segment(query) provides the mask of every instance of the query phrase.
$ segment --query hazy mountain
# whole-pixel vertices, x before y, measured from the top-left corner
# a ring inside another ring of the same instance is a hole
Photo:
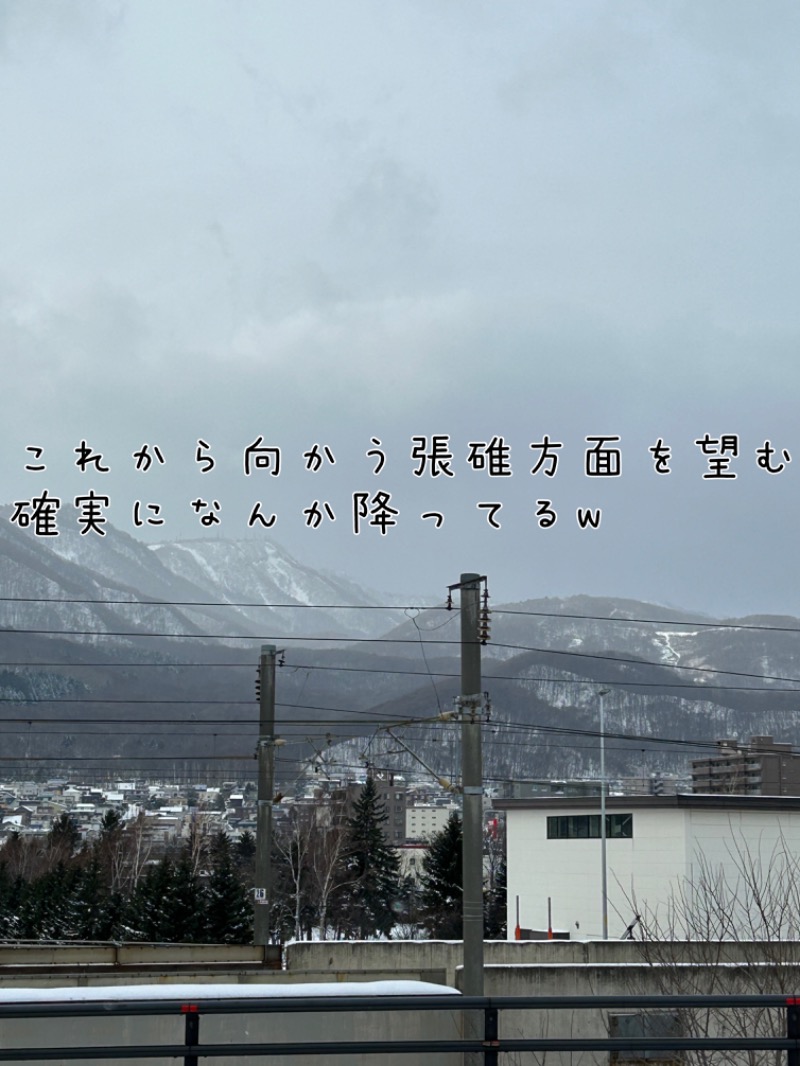
[[[382,602],[380,597],[347,579],[316,570],[299,562],[277,545],[259,538],[251,541],[212,540],[208,539],[168,543],[153,546],[152,552],[171,574],[189,581],[198,589],[205,590],[207,598],[234,604],[277,604],[283,607],[237,607],[237,615],[249,623],[251,631],[268,630],[278,638],[295,634],[348,636],[376,634],[389,626],[402,612],[388,612],[380,616],[368,611],[342,609],[339,605],[376,606]],[[315,604],[314,612],[303,609]]]
[[[348,579],[322,574],[266,541],[207,540],[148,546],[112,528],[104,539],[71,534],[39,539],[0,520],[0,699],[3,760],[46,756],[66,769],[78,760],[160,760],[153,766],[189,759],[237,759],[242,773],[252,774],[258,712],[253,685],[261,640],[285,649],[276,684],[278,732],[289,742],[279,753],[278,775],[292,779],[299,759],[377,759],[395,766],[409,760],[379,726],[419,718],[433,719],[452,709],[460,679],[459,612],[437,607],[408,618],[397,611],[355,609],[387,605]],[[491,718],[485,730],[486,778],[574,776],[597,771],[598,691],[605,689],[608,772],[620,774],[682,769],[701,744],[721,737],[771,733],[778,739],[795,741],[800,620],[765,617],[718,621],[705,616],[623,599],[575,597],[493,605],[490,643],[483,649],[483,683],[491,699]],[[439,773],[451,776],[458,764],[458,728],[439,721],[400,727],[406,743]],[[346,736],[360,737],[345,749],[335,746]]]
[[[75,530],[62,530],[58,537],[39,538],[0,519],[0,575],[9,596],[44,599],[130,600],[136,608],[111,603],[101,606],[71,604],[68,609],[36,602],[5,604],[0,615],[0,625],[35,627],[45,618],[54,629],[99,628],[103,630],[145,626],[154,632],[178,633],[182,631],[237,636],[287,637],[295,634],[359,636],[381,632],[403,613],[340,609],[337,605],[378,606],[387,601],[349,580],[322,573],[300,563],[278,545],[265,541],[197,540],[149,546],[109,525],[105,536],[83,536]],[[140,601],[163,601],[174,606],[144,608]],[[314,611],[303,610],[310,604],[317,605]]]
[[[799,674],[800,620],[765,616],[724,620],[635,601],[607,598],[536,599],[493,608],[490,643],[483,649],[483,681],[491,703],[491,716],[484,731],[484,763],[487,778],[574,777],[599,773],[599,692],[604,690],[607,772],[625,777],[660,771],[679,772],[718,739],[768,734],[795,743]],[[430,676],[414,689],[375,707],[375,715],[386,721],[432,717],[452,707],[460,685],[458,650],[444,641],[458,637],[457,613],[428,612],[413,623],[405,623],[390,634],[409,643],[394,646],[399,657],[414,657]],[[458,727],[434,723],[394,730],[435,771],[450,777],[458,766]],[[364,750],[372,761],[400,768],[420,768],[410,756],[399,754],[397,743],[378,734],[337,749],[331,760],[349,762]]]

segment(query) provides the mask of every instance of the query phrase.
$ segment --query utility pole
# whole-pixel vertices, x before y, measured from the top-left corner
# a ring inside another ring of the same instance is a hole
[[[462,818],[463,844],[462,890],[463,950],[463,994],[470,996],[483,996],[484,936],[483,907],[483,775],[481,737],[483,700],[481,673],[481,646],[479,638],[480,592],[481,576],[473,573],[464,573],[457,587],[460,591],[461,635],[461,687],[460,708],[462,728],[462,783],[463,795]]]
[[[276,647],[272,645],[262,645],[259,666],[259,680],[257,687],[260,708],[258,745],[257,749],[258,773],[255,881],[254,896],[254,945],[266,945],[269,941],[269,926],[271,887],[272,807],[274,792],[274,769],[275,681]]]
[[[611,691],[607,689],[601,689],[598,694],[599,698],[600,740],[600,821],[601,856],[601,914],[602,936],[603,940],[608,940],[608,899],[607,876],[607,840],[606,817],[606,789],[604,697]]]

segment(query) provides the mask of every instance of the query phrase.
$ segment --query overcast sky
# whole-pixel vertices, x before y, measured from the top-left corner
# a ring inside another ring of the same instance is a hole
[[[0,344],[3,373],[3,500],[12,504],[48,493],[62,500],[60,525],[75,524],[74,497],[92,492],[109,497],[108,519],[143,539],[273,537],[308,565],[336,569],[381,590],[441,595],[463,570],[486,573],[493,601],[583,593],[635,597],[713,613],[800,612],[797,553],[800,488],[799,225],[800,9],[792,0],[537,0],[398,0],[292,0],[0,0]],[[353,533],[353,493],[388,493],[396,526]],[[620,477],[585,475],[586,437],[620,436]],[[469,445],[495,438],[510,446],[511,477],[492,477],[468,464]],[[244,476],[244,451],[258,439],[281,452],[280,474],[261,468]],[[433,435],[452,456],[450,477],[412,459],[413,436],[430,452]],[[561,445],[555,477],[530,472],[545,436]],[[697,443],[738,437],[717,468],[737,477],[709,479],[715,445]],[[74,467],[81,441],[103,456],[108,473]],[[146,443],[166,460],[138,472],[132,455]],[[302,457],[315,444],[336,458],[314,473]],[[671,452],[668,473],[656,473],[650,448],[660,440]],[[599,529],[579,529],[577,508],[602,509]],[[204,527],[191,502],[204,499],[221,522]],[[275,526],[247,528],[256,501]],[[216,463],[205,475],[195,457],[201,439]],[[550,501],[557,522],[540,529],[539,500]],[[136,502],[163,526],[134,526]],[[775,450],[771,475],[756,460],[767,441]],[[303,512],[317,500],[322,523],[311,529]],[[386,466],[374,475],[373,439],[379,439]],[[492,529],[484,503],[502,503]]]

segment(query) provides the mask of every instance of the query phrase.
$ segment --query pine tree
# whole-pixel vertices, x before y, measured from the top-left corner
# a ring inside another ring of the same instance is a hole
[[[80,831],[70,815],[64,811],[52,824],[50,831],[47,835],[47,852],[48,864],[51,870],[61,864],[65,864],[70,860],[77,849],[81,839]]]
[[[420,880],[422,889],[420,898],[423,924],[431,937],[442,939],[461,939],[463,935],[462,916],[462,882],[463,844],[461,820],[457,812],[452,811],[443,829],[433,836],[427,853],[422,861],[423,873]]]
[[[25,890],[25,883],[21,876],[12,874],[5,862],[0,862],[0,940],[12,940],[18,938],[20,925],[19,915]]]
[[[105,839],[114,835],[123,828],[123,819],[121,814],[113,808],[109,808],[104,814],[100,824],[100,840]]]
[[[164,922],[169,934],[164,939],[179,943],[202,943],[208,940],[208,923],[206,894],[198,876],[195,872],[192,856],[185,848],[178,861],[173,864],[172,875],[167,897],[164,903]]]
[[[353,814],[348,820],[348,833],[343,851],[342,868],[343,889],[337,901],[337,914],[340,926],[349,934],[361,939],[390,933],[395,919],[394,909],[401,894],[398,855],[388,844],[381,824],[388,819],[384,807],[380,802],[374,780],[369,777],[353,807]]]
[[[165,857],[158,863],[148,869],[146,874],[140,878],[135,890],[129,898],[122,917],[121,927],[124,939],[154,942],[170,941],[171,916],[169,912],[169,901],[174,871],[172,861]]]
[[[249,875],[254,870],[256,850],[256,839],[253,833],[249,830],[244,830],[239,837],[234,846],[234,860],[237,867],[242,873]]]
[[[32,865],[33,850],[30,839],[25,841],[18,830],[13,830],[0,848],[0,861],[7,869],[9,875],[15,878],[20,877],[26,880],[30,878],[30,869]]]
[[[112,939],[119,914],[119,900],[111,897],[108,890],[107,880],[97,855],[93,855],[88,862],[79,871],[75,883],[70,915],[72,931],[70,935],[81,941],[99,941]]]
[[[118,918],[121,901],[121,893],[125,879],[125,851],[124,824],[121,815],[113,809],[109,809],[105,813],[101,822],[99,835],[92,848],[92,861],[97,864],[99,876],[108,895],[108,902],[112,902]]]
[[[252,909],[248,894],[236,872],[231,844],[224,832],[218,832],[211,840],[211,853],[213,866],[207,885],[206,893],[207,897],[206,912],[208,941],[212,943],[250,943],[252,939]]]
[[[76,938],[76,903],[81,873],[75,865],[69,867],[60,862],[54,869],[32,881],[28,885],[21,903],[19,918],[20,924],[20,937],[24,939],[55,940]]]

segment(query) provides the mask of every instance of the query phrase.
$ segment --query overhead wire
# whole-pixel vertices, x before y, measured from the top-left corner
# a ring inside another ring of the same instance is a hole
[[[759,625],[734,621],[729,622],[717,621],[662,619],[631,617],[616,617],[600,615],[587,615],[556,612],[526,611],[503,607],[493,608],[492,614],[528,617],[537,617],[558,620],[562,619],[609,622],[621,624],[650,624],[666,626],[696,627],[710,629],[782,632],[800,634],[800,623],[796,626]]]
[[[196,600],[88,598],[84,597],[44,597],[0,596],[0,602],[15,603],[71,604],[101,606],[201,607],[246,609],[337,610],[404,612],[408,610],[458,612],[460,607],[444,604],[377,604],[317,603]],[[492,614],[560,620],[608,622],[618,624],[674,625],[683,627],[793,633],[800,633],[800,623],[794,626],[767,625],[736,621],[664,618],[632,617],[573,613],[560,611],[541,611],[499,606],[492,608]]]
[[[387,637],[281,637],[282,642],[329,641],[340,643],[399,644],[420,643],[426,670],[390,670],[378,668],[328,666],[321,664],[290,664],[289,670],[337,670],[345,672],[390,674],[429,677],[433,683],[439,710],[441,706],[434,678],[455,678],[460,674],[432,670],[425,652],[425,645],[455,645],[461,642],[436,639],[423,640],[423,633],[415,619],[411,618],[419,633],[416,640]],[[494,647],[525,653],[568,656],[573,659],[587,659],[661,670],[680,670],[765,681],[773,681],[791,685],[800,684],[800,679],[782,676],[661,662],[611,655],[493,642]],[[637,624],[677,625],[710,628],[774,632],[800,632],[798,627],[760,626],[745,624],[629,618],[526,611],[494,609],[495,614],[507,614],[549,618]],[[172,637],[188,639],[265,640],[264,636],[246,637],[228,634],[204,634],[27,629],[13,629],[4,632],[63,636]],[[632,681],[626,679],[601,682],[631,689],[654,687],[675,689],[688,687],[698,696],[711,691],[747,691],[792,692],[794,689],[776,689],[774,685],[761,687],[712,684],[673,683],[663,680],[656,682]],[[254,668],[252,663],[221,663],[187,664],[171,661],[160,663],[68,663],[6,662],[0,666],[15,666],[77,668],[118,666],[172,669],[191,666]],[[251,700],[169,700],[145,699],[109,700],[55,697],[51,699],[31,701],[28,706],[44,703],[155,704],[216,705],[235,705],[250,704]],[[1,597],[2,601],[94,603],[99,605],[116,603],[147,606],[271,606],[252,604],[216,604],[209,601],[181,601],[77,600]],[[389,712],[381,712],[374,709],[363,711],[307,705],[293,705],[299,708],[329,713],[348,713],[363,716],[365,720],[338,720],[336,725],[366,725],[370,719],[379,726],[381,718],[393,717]],[[529,683],[596,685],[600,682],[577,679],[532,677],[524,675],[512,676],[502,675],[484,675],[484,680]],[[679,738],[666,738],[606,733],[606,737],[625,741],[629,744],[643,741],[695,747],[706,744],[715,746],[716,742],[690,741]],[[504,723],[510,729],[558,733],[562,735],[596,737],[600,735],[594,731],[538,726],[532,723]],[[159,724],[184,724],[196,726],[213,724],[211,719],[169,720],[161,718]],[[349,607],[356,609],[401,610],[395,606],[358,605],[336,605],[340,610]],[[320,725],[319,720],[295,719],[284,726]],[[175,760],[174,756],[151,756],[140,757],[147,761]],[[72,719],[93,724],[117,721],[110,719]],[[421,608],[415,607],[406,610],[447,610],[438,606]],[[334,605],[271,605],[321,608]],[[188,758],[241,758],[245,756],[204,756]],[[23,701],[3,698],[0,702],[18,704]],[[71,756],[70,761],[92,758]],[[125,756],[126,761],[137,760],[135,756]],[[226,725],[234,724],[235,720],[223,720]],[[88,731],[78,735],[98,735]],[[162,731],[161,736],[177,735]],[[219,734],[204,733],[208,738]],[[449,617],[438,629],[453,619]],[[139,719],[144,724],[151,720]]]
[[[484,732],[502,731],[507,734],[523,736],[537,734],[587,738],[598,740],[602,734],[598,729],[582,727],[558,726],[532,722],[519,722],[494,720],[484,724]],[[624,741],[627,745],[644,742],[694,748],[701,747],[718,748],[718,741],[710,739],[662,736],[605,730],[602,735],[608,740]],[[303,727],[303,733],[297,737],[298,741],[310,739],[315,736],[326,741],[336,735],[335,728],[345,724],[357,725],[382,723],[364,723],[360,721],[321,723],[317,720],[293,720],[286,723],[277,722],[280,736],[288,726]],[[211,725],[224,726],[251,723],[240,720],[181,720],[142,719],[124,724],[150,726],[157,724],[203,726]],[[425,718],[406,719],[413,725],[419,725],[458,728],[454,721],[442,721],[439,717]],[[32,721],[24,719],[0,719],[0,727],[7,724],[69,724],[60,719],[41,719]],[[235,733],[222,728],[218,733],[205,731],[195,735],[210,738],[230,736],[255,736],[255,732]],[[71,724],[76,723],[94,725],[109,723],[118,724],[112,719],[70,719]],[[49,730],[36,730],[37,735],[59,735],[73,730]],[[29,735],[29,730],[8,730],[0,728],[0,733],[12,735]],[[309,734],[307,727],[326,725],[326,733]],[[351,734],[339,734],[341,743],[358,739]],[[75,735],[104,735],[90,730],[79,730]],[[182,735],[172,731],[161,731],[154,736]],[[118,735],[142,735],[116,730],[112,737]],[[507,742],[492,740],[493,745],[503,746]],[[413,736],[414,741],[429,739],[421,736]],[[520,741],[515,741],[511,746],[518,746]]]
[[[176,639],[246,641],[261,642],[266,641],[304,643],[317,642],[347,644],[417,644],[416,638],[350,636],[294,635],[247,635],[232,633],[193,633],[145,630],[133,631],[102,630],[54,629],[19,627],[0,627],[0,635],[7,633],[25,635],[38,635],[64,637],[84,637],[105,638]],[[459,641],[433,641],[429,643],[459,644]]]
[[[353,610],[376,610],[398,612],[409,610],[439,610],[446,611],[457,610],[443,604],[431,605],[413,604],[409,605],[371,604],[314,604],[293,602],[289,603],[242,602],[232,601],[200,601],[120,599],[108,599],[0,596],[0,602],[93,605],[155,606],[220,607],[282,609]]]

